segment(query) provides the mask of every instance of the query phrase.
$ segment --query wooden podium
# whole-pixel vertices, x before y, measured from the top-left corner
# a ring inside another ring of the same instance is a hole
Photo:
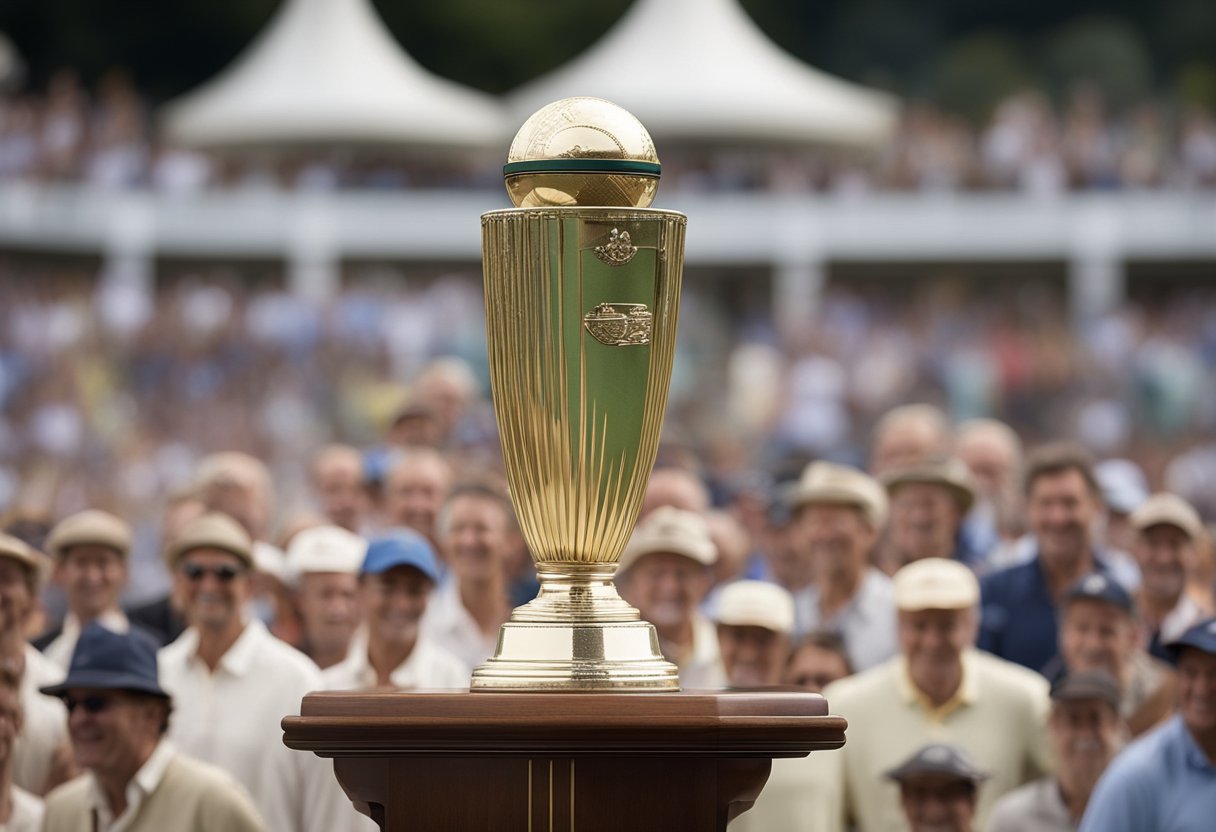
[[[408,692],[320,692],[304,698],[301,715],[283,719],[286,745],[334,759],[335,773],[349,797],[387,832],[616,832],[620,830],[676,832],[722,832],[733,818],[750,808],[767,780],[772,758],[805,756],[810,751],[840,748],[844,743],[845,719],[827,715],[827,702],[819,695],[779,690],[647,694]]]

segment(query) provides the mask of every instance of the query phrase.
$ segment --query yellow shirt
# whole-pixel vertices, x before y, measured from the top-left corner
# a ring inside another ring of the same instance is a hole
[[[953,744],[965,750],[977,766],[992,776],[980,786],[975,828],[984,828],[992,804],[1007,792],[1046,773],[1052,768],[1045,723],[1049,707],[1049,685],[1039,674],[974,649],[963,653],[963,676],[959,691],[950,701],[934,709],[911,681],[902,655],[870,670],[834,683],[824,690],[831,712],[848,718],[845,748],[835,754],[841,754],[842,815],[851,818],[859,832],[888,832],[908,829],[900,806],[898,787],[884,776],[925,745],[934,742]]]

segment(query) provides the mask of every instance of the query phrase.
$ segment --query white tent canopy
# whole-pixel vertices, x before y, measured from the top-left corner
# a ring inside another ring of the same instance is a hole
[[[214,148],[362,145],[396,146],[407,149],[462,151],[500,147],[506,127],[501,106],[493,98],[431,74],[409,57],[388,31],[368,0],[286,0],[263,32],[230,67],[202,87],[165,107],[165,128],[170,141],[188,146]]]
[[[833,77],[809,67],[771,43],[735,0],[636,0],[615,27],[583,55],[512,93],[510,103],[517,122],[552,100],[574,95],[606,97],[634,113],[657,140],[705,143],[871,145],[885,140],[893,129],[896,103],[891,97]]]

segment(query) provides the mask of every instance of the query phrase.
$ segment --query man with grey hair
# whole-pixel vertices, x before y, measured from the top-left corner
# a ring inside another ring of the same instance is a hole
[[[946,455],[951,451],[951,437],[949,421],[940,409],[932,405],[920,403],[900,406],[888,411],[878,422],[873,431],[870,470],[872,475],[879,476],[893,469],[919,462],[927,458]]]
[[[336,444],[325,446],[314,456],[310,468],[312,488],[320,504],[321,511],[328,520],[335,525],[357,534],[363,532],[370,509],[370,499],[364,483],[363,461],[361,453],[354,447]]]
[[[437,531],[449,569],[450,580],[436,590],[422,623],[423,632],[438,645],[459,658],[470,667],[476,667],[494,654],[501,626],[511,614],[508,580],[509,561],[515,549],[515,518],[509,499],[491,487],[479,484],[468,484],[455,487],[439,512]]]
[[[450,465],[439,452],[426,448],[415,448],[400,453],[393,461],[384,479],[381,497],[381,527],[386,528],[407,527],[426,537],[433,546],[437,546],[436,518],[452,487],[453,474]]]

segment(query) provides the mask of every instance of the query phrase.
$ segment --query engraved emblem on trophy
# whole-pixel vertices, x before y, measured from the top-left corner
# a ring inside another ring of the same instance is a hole
[[[660,174],[659,160],[645,127],[627,111],[599,98],[570,98],[547,105],[527,120],[512,143],[503,177],[515,208],[482,215],[487,338],[493,399],[513,502],[542,584],[537,598],[516,610],[501,630],[495,655],[473,672],[472,690],[678,690],[676,667],[661,656],[654,628],[617,595],[613,580],[617,562],[632,533],[657,452],[674,354],[686,217],[676,212],[651,209]]]

